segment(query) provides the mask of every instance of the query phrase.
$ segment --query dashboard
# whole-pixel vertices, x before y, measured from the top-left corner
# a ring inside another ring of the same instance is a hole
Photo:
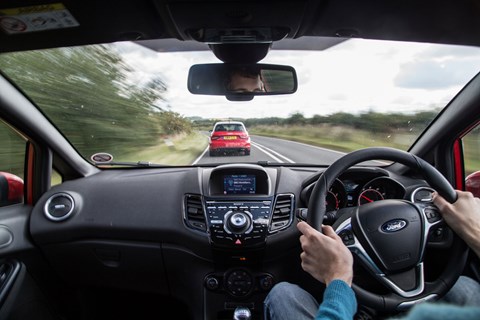
[[[140,240],[162,240],[172,232],[198,231],[194,236],[201,234],[208,243],[214,233],[214,225],[221,225],[228,235],[244,234],[246,230],[254,231],[258,225],[263,238],[288,228],[294,220],[295,209],[307,208],[313,187],[324,169],[307,167],[263,166],[252,164],[230,164],[213,167],[193,167],[134,170],[106,170],[85,179],[65,182],[46,193],[35,207],[31,225],[32,234],[39,244],[60,241],[68,241],[96,236],[103,238],[117,238],[117,229],[135,230],[148,232],[157,230],[153,238],[146,237],[140,232],[131,232],[130,237]],[[385,199],[411,199],[414,191],[420,187],[428,187],[425,181],[419,177],[396,174],[382,167],[352,167],[337,178],[327,194],[327,212]],[[213,239],[213,245],[219,242]]]
[[[260,311],[264,297],[276,282],[284,280],[302,283],[313,292],[318,289],[301,268],[300,259],[299,233],[295,226],[297,209],[307,208],[313,187],[324,169],[319,167],[281,166],[262,166],[254,164],[229,164],[212,167],[197,167],[126,169],[105,170],[90,177],[64,182],[45,193],[33,209],[30,224],[31,235],[56,273],[73,286],[105,286],[140,291],[156,292],[184,300],[196,310],[204,310],[207,318],[215,318],[221,310],[241,303]],[[352,167],[337,178],[327,196],[328,212],[384,199],[405,199],[428,200],[432,191],[422,178],[388,171],[386,167]]]

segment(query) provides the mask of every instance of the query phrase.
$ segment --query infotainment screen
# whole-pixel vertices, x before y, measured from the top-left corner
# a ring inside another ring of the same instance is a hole
[[[223,183],[224,185],[224,191],[223,189],[224,194],[256,194],[256,175],[245,174],[235,175],[224,175]]]

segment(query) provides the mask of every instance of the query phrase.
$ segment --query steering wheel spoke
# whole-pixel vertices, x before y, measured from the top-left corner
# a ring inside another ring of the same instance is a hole
[[[380,269],[363,247],[358,239],[353,232],[351,222],[351,218],[349,218],[341,223],[339,227],[335,231],[339,236],[350,251],[355,254],[363,261],[364,265],[375,277],[379,278],[384,276],[384,272]]]
[[[379,281],[391,290],[391,291],[404,298],[410,298],[415,297],[423,293],[425,288],[424,271],[424,265],[421,261],[418,265],[411,269],[401,273],[393,276],[384,275],[380,277]],[[409,288],[402,288],[404,284],[405,278],[408,283]],[[402,284],[398,283],[401,282]]]
[[[414,204],[419,210],[423,215],[425,219],[425,230],[428,231],[434,226],[443,222],[443,219],[437,207],[432,204],[420,204],[414,203]]]
[[[422,293],[425,287],[424,282],[424,271],[423,262],[421,262],[409,270],[400,272],[393,275],[388,275],[377,265],[364,248],[359,240],[355,235],[352,229],[352,223],[351,218],[348,218],[339,225],[335,231],[340,237],[349,250],[361,260],[364,266],[374,277],[377,280],[391,291],[402,297],[407,298],[414,297]]]

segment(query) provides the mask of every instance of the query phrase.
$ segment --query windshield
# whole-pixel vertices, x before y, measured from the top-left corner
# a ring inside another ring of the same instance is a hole
[[[457,93],[480,69],[480,48],[413,43],[403,43],[354,39],[345,41],[323,51],[271,50],[262,63],[289,65],[296,69],[299,89],[294,94],[256,97],[251,101],[229,101],[223,96],[194,95],[187,90],[187,73],[192,64],[220,62],[210,51],[156,52],[137,43],[129,42],[0,54],[0,68],[48,117],[85,159],[93,163],[105,158],[92,156],[99,153],[110,154],[114,162],[147,162],[170,165],[194,165],[198,164],[265,161],[276,163],[328,165],[346,152],[370,146],[387,146],[408,150],[420,134]],[[226,131],[214,130],[215,124],[225,123]],[[238,122],[240,130],[234,130],[233,122]]]

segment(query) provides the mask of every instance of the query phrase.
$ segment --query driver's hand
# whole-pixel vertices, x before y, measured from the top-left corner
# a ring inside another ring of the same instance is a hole
[[[297,225],[298,230],[302,233],[300,240],[301,246],[303,251],[300,256],[302,261],[301,265],[304,270],[321,282],[327,285],[333,280],[338,279],[345,281],[350,287],[352,283],[353,273],[353,257],[350,251],[344,244],[341,239],[334,231],[332,227],[323,225],[322,228],[323,234],[318,231],[302,220]]]
[[[438,208],[447,224],[456,232],[458,236],[462,238],[476,254],[480,257],[480,239],[478,236],[480,233],[480,199],[476,197],[475,198],[471,192],[466,192],[457,190],[457,200],[452,204],[447,201],[437,193],[433,193],[433,202]]]

